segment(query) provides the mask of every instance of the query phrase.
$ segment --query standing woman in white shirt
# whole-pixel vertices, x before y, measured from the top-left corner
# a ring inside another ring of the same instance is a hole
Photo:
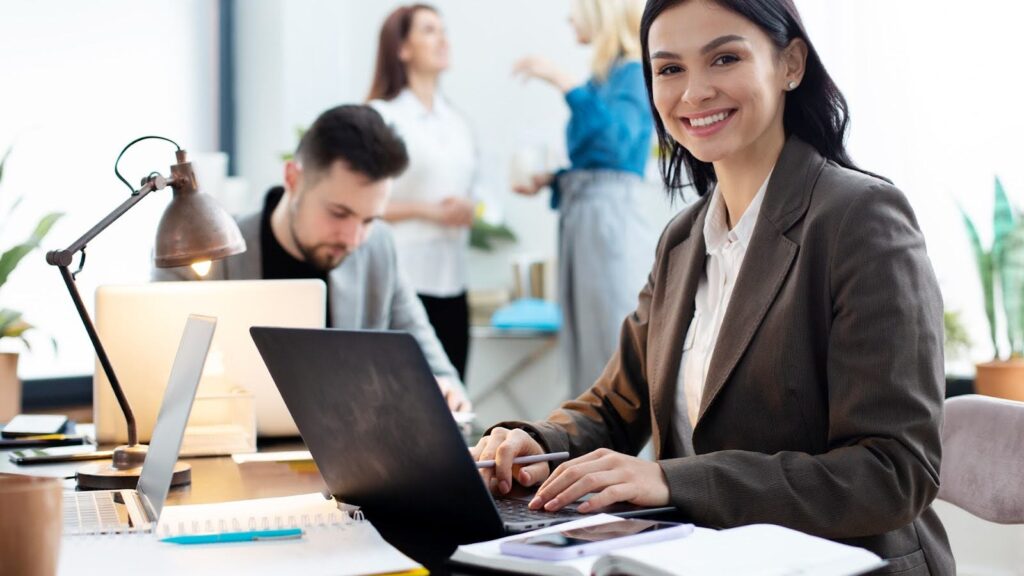
[[[439,91],[440,76],[449,66],[449,49],[442,18],[434,7],[422,3],[397,8],[387,17],[381,29],[374,77],[368,100],[405,140],[410,159],[409,169],[394,182],[392,197],[384,217],[393,224],[400,269],[419,295],[440,341],[464,381],[469,342],[468,307],[466,293],[466,255],[469,231],[474,215],[473,189],[476,169],[475,145],[468,124]]]

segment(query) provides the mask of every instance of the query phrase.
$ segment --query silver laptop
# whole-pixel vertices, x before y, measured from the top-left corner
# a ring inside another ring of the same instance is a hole
[[[216,318],[190,314],[185,325],[143,466],[137,489],[79,492],[68,492],[63,496],[64,534],[80,534],[144,532],[153,530],[159,518],[170,487],[183,436],[217,322]]]

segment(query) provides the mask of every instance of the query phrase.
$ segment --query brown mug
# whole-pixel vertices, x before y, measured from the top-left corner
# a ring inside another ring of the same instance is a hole
[[[62,530],[62,487],[59,479],[7,474],[0,474],[0,575],[39,576],[52,576],[56,574]]]

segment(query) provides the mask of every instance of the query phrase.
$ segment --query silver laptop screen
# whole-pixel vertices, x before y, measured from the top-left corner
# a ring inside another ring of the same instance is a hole
[[[185,429],[196,393],[216,324],[216,318],[196,315],[190,315],[183,332],[151,439],[137,489],[144,503],[148,501],[154,520],[158,519],[171,484],[174,467],[177,461]]]

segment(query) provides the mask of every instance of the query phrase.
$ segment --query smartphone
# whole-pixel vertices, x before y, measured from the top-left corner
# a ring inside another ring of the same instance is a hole
[[[21,465],[85,461],[112,458],[113,451],[106,450],[102,451],[96,450],[94,445],[85,445],[81,446],[69,446],[39,449],[32,449],[16,450],[9,453],[9,460],[13,463]]]
[[[0,432],[0,436],[7,438],[13,438],[29,436],[55,434],[63,432],[68,422],[67,415],[36,415],[20,414],[13,417]]]
[[[506,540],[500,543],[499,548],[502,554],[545,560],[564,560],[602,553],[618,548],[684,537],[692,533],[694,528],[693,524],[686,524],[637,519],[621,519],[616,521],[585,527],[536,535],[524,538]]]

